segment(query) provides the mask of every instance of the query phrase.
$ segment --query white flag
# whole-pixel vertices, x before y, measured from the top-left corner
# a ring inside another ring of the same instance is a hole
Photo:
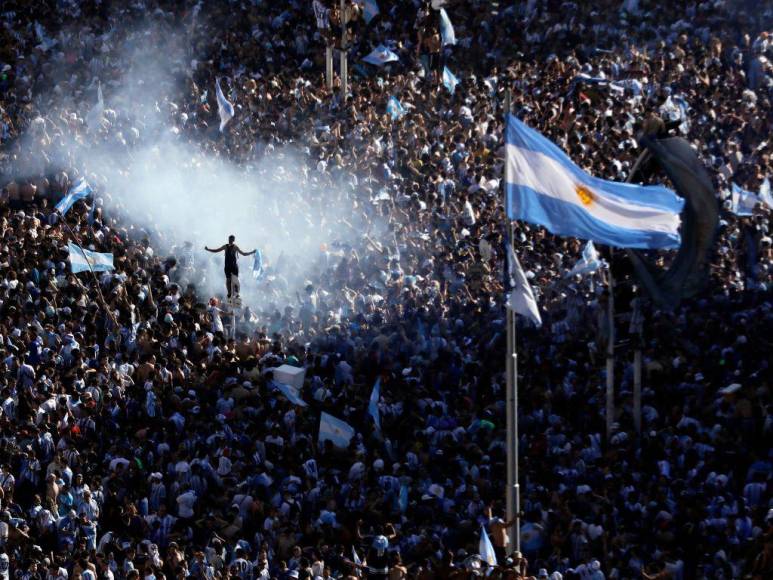
[[[758,195],[760,199],[769,209],[773,210],[773,197],[771,194],[771,188],[769,179],[766,177],[760,187]]]
[[[541,326],[542,322],[538,307],[532,290],[528,282],[520,264],[511,246],[508,242],[509,268],[510,282],[512,289],[508,299],[508,307],[514,310],[516,313],[526,317],[534,322],[537,326]]]

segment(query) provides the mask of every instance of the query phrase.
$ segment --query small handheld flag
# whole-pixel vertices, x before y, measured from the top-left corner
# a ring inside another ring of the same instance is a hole
[[[392,120],[398,119],[402,117],[406,112],[399,100],[395,97],[391,96],[387,103],[387,113],[390,114]]]
[[[486,562],[490,566],[497,566],[497,560],[493,546],[485,529],[482,525],[479,543],[479,553],[482,560]]]
[[[604,261],[599,258],[598,253],[592,241],[588,241],[585,246],[582,253],[582,257],[567,275],[569,277],[576,275],[583,275],[597,271],[606,265]]]
[[[216,94],[218,106],[218,112],[220,119],[220,125],[219,129],[221,133],[228,123],[234,116],[234,107],[225,97],[220,86],[219,79],[216,79]]]
[[[440,29],[443,46],[450,45],[455,45],[456,41],[454,29],[449,17],[444,8],[440,8]]]
[[[253,261],[252,272],[253,278],[257,281],[261,280],[265,274],[265,270],[263,266],[262,255],[261,251],[256,248]]]
[[[329,440],[337,447],[345,449],[349,446],[349,443],[355,434],[355,430],[346,422],[324,412],[320,416],[319,443]]]
[[[93,191],[86,179],[82,177],[76,181],[62,200],[54,208],[63,215],[78,201],[91,195]]]
[[[89,270],[96,272],[99,271],[109,271],[114,269],[112,253],[100,253],[87,250],[69,241],[68,249],[72,272],[77,273]]]
[[[770,209],[773,210],[773,197],[771,194],[771,188],[769,179],[766,177],[760,187],[758,196],[759,195],[760,200]]]
[[[760,200],[756,195],[751,192],[744,190],[734,183],[732,183],[731,202],[730,211],[740,217],[747,217],[753,215],[753,210],[754,208]]]
[[[615,247],[648,249],[675,248],[680,245],[680,214],[685,201],[664,186],[646,186],[608,181],[591,176],[574,164],[565,153],[545,137],[512,115],[507,115],[505,168],[508,217],[544,226],[553,234],[580,238]]]
[[[442,81],[444,85],[452,95],[455,91],[456,87],[458,83],[458,80],[448,68],[449,67],[444,67],[442,77]]]
[[[372,52],[362,59],[363,61],[376,66],[382,66],[390,62],[397,61],[399,60],[399,56],[382,44],[375,48]]]
[[[296,389],[289,385],[275,381],[271,381],[270,385],[274,388],[280,391],[289,401],[295,405],[303,407],[309,406],[300,396]]]
[[[378,431],[381,431],[381,425],[379,408],[380,392],[380,376],[376,381],[369,399],[368,412],[373,419]]]
[[[369,24],[380,12],[379,7],[376,0],[364,0],[363,14],[366,24]]]
[[[509,285],[512,290],[508,298],[508,307],[518,314],[524,316],[533,322],[538,327],[542,325],[541,316],[532,289],[527,280],[519,261],[511,245],[508,241],[507,245]]]

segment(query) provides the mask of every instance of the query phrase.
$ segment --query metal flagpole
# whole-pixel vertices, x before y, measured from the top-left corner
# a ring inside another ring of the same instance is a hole
[[[341,37],[340,67],[341,89],[341,106],[344,107],[348,90],[348,64],[347,60],[348,56],[347,51],[347,40],[346,25],[348,20],[347,15],[346,0],[341,0],[340,9]]]
[[[641,402],[641,398],[642,394],[641,390],[642,384],[641,380],[642,370],[642,347],[643,315],[641,305],[641,298],[638,297],[633,300],[634,306],[632,326],[632,338],[635,342],[634,359],[634,380],[633,403],[634,424],[637,435],[641,434],[642,421]]]
[[[506,516],[507,522],[515,522],[508,529],[509,545],[520,552],[520,501],[519,478],[518,443],[518,402],[516,317],[514,311],[510,308],[506,308],[507,322],[506,386],[506,421],[507,467]],[[506,184],[508,180],[508,166],[505,162],[504,197],[508,232],[507,243],[512,245],[514,237],[514,230],[510,215],[510,202],[506,192]],[[506,133],[507,117],[511,109],[511,94],[508,87],[505,91],[504,114],[504,127]],[[511,275],[506,271],[505,276]]]
[[[326,47],[326,83],[328,90],[332,92],[334,84],[333,61],[333,47],[328,40]]]
[[[612,270],[612,248],[610,248],[610,257],[608,271],[608,340],[606,356],[606,434],[608,441],[611,436],[614,419],[614,352],[615,332],[614,309],[614,282]]]

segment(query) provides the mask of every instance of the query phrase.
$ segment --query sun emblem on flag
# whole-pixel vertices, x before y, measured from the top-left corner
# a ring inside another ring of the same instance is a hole
[[[576,185],[575,190],[583,205],[588,206],[592,204],[595,198],[594,193],[588,188],[582,185]]]

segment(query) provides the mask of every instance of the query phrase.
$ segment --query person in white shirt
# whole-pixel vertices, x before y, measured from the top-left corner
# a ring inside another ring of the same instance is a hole
[[[176,498],[178,506],[178,517],[185,519],[189,519],[194,517],[194,506],[197,500],[195,492],[188,486],[186,486],[186,490]]]

